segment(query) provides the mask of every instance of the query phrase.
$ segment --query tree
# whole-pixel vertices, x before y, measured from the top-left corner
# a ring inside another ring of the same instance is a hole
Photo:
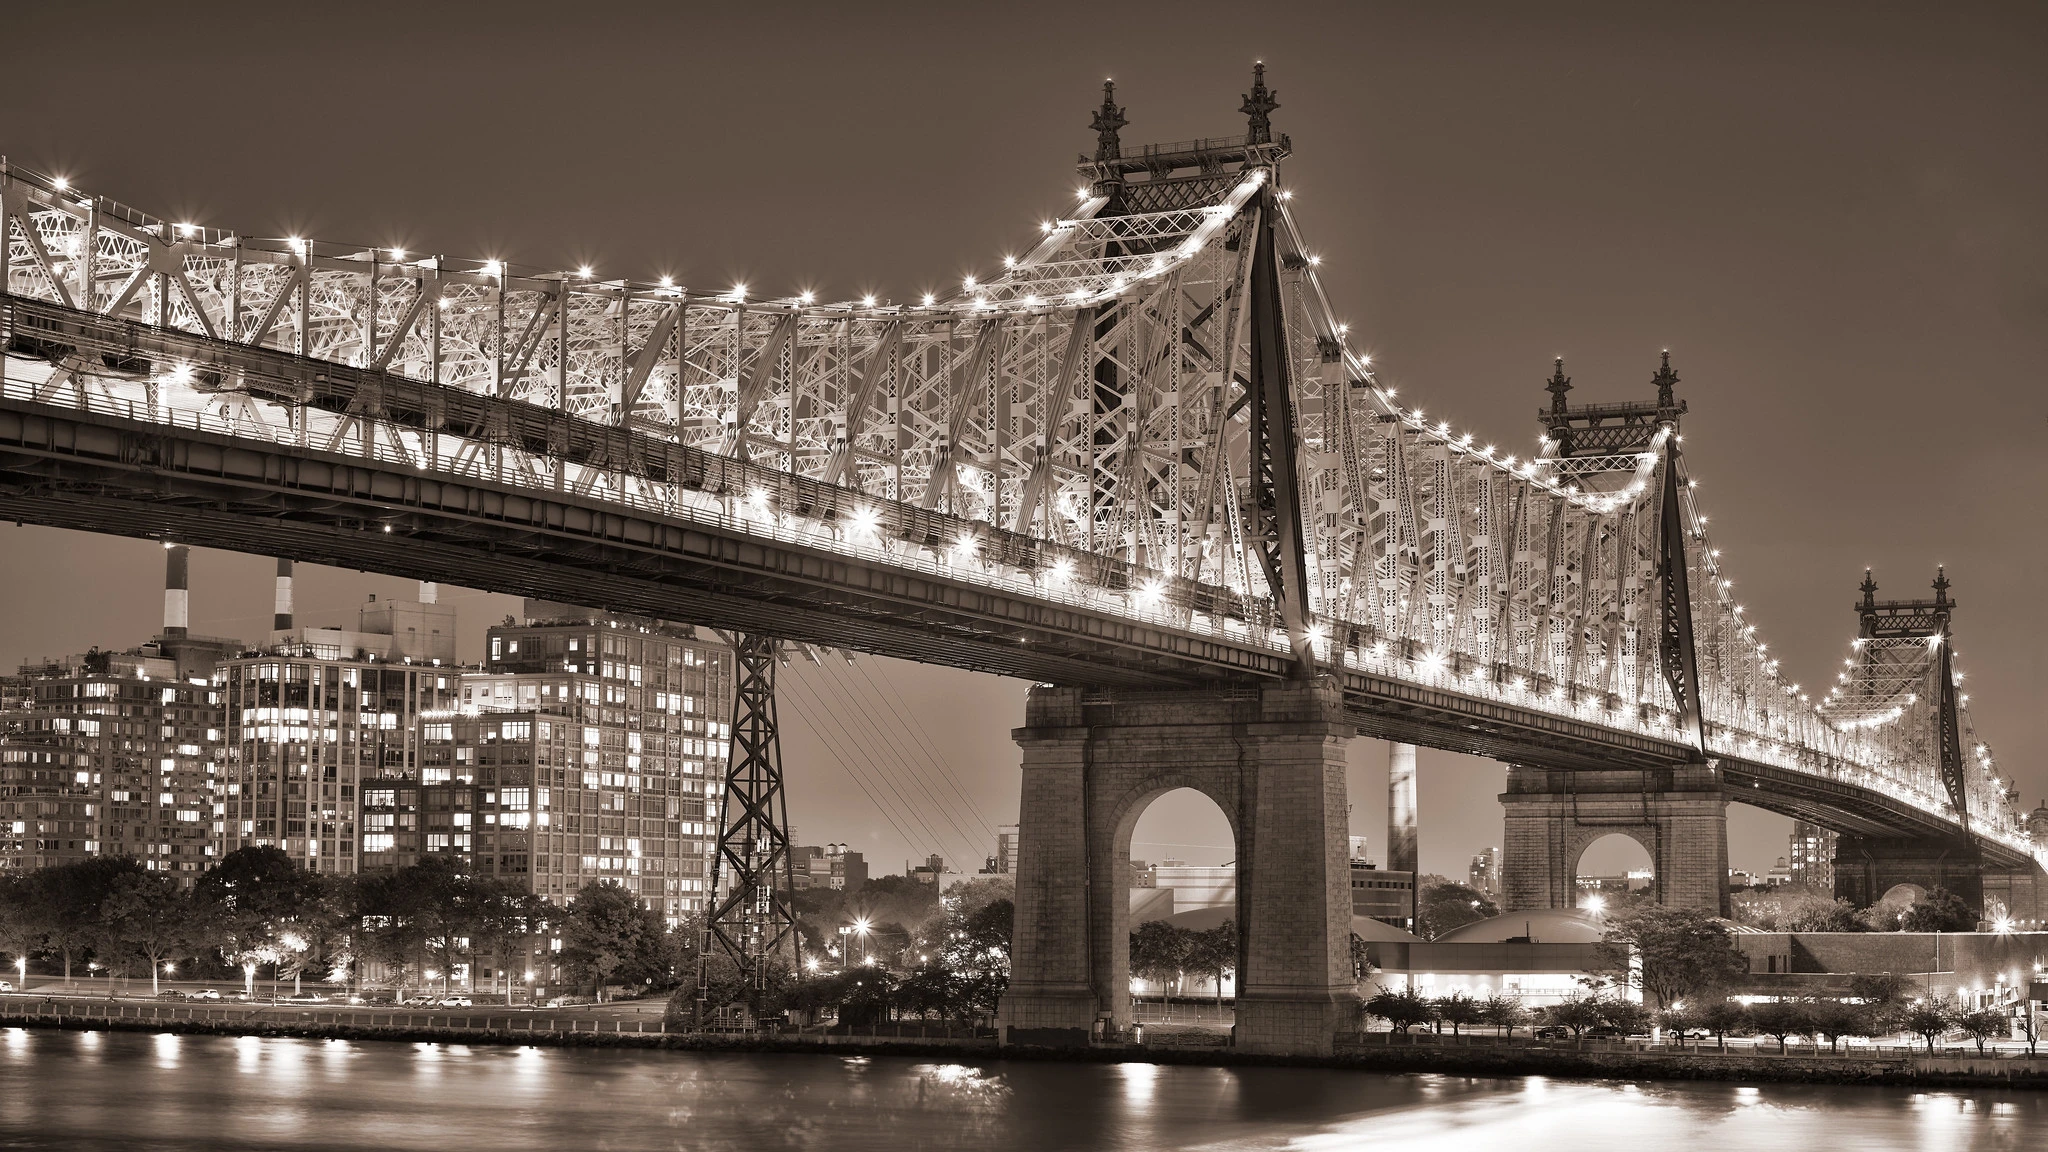
[[[943,962],[956,977],[954,1013],[962,1019],[994,1016],[1010,979],[1014,906],[1008,898],[997,898],[959,917],[958,924],[942,952]]]
[[[651,978],[659,962],[664,929],[658,916],[618,883],[595,880],[585,885],[571,902],[562,926],[562,962],[576,978],[593,983],[597,998],[602,1002],[604,986],[616,975],[635,982]]]
[[[1432,1015],[1439,1021],[1451,1026],[1454,1035],[1461,1035],[1460,1026],[1481,1023],[1482,1003],[1473,999],[1462,990],[1455,990],[1448,995],[1431,1000]]]
[[[1932,996],[1911,1003],[1900,1011],[1896,1022],[1905,1030],[1924,1038],[1930,1053],[1934,1050],[1935,1042],[1955,1028],[1959,1014],[1953,1003],[1944,997]]]
[[[1828,1039],[1831,1051],[1839,1052],[1839,1041],[1844,1037],[1870,1036],[1876,1033],[1876,1014],[1869,1005],[1834,999],[1818,1001],[1809,1006],[1808,1021],[1814,1035]]]
[[[1605,1018],[1604,1001],[1602,997],[1574,994],[1543,1009],[1543,1017],[1550,1024],[1568,1029],[1575,1040],[1581,1037],[1586,1029],[1603,1023]]]
[[[1780,1055],[1785,1053],[1788,1036],[1806,1033],[1812,1026],[1809,1005],[1799,1001],[1780,1000],[1776,1001],[1760,1001],[1749,1006],[1748,1023],[1759,1034],[1775,1037],[1778,1041]]]
[[[1714,1034],[1724,1049],[1726,1038],[1730,1035],[1739,1035],[1749,1030],[1749,1016],[1745,1005],[1722,999],[1709,1002],[1698,1009],[1700,1026]]]
[[[1925,898],[1916,902],[1903,913],[1900,922],[1900,930],[1912,932],[1967,932],[1975,929],[1978,919],[1977,914],[1956,894],[1940,886],[1928,890]]]
[[[1690,996],[1731,983],[1748,972],[1747,958],[1732,946],[1727,932],[1710,913],[1696,909],[1650,905],[1637,906],[1607,917],[1604,937],[1598,951],[1602,962],[1654,997],[1661,1009]]]
[[[1892,972],[1857,974],[1851,978],[1849,988],[1852,996],[1870,1006],[1889,1007],[1906,1002],[1916,987],[1909,979]]]
[[[62,955],[66,984],[71,983],[74,958],[104,939],[103,902],[123,877],[148,874],[142,863],[132,857],[98,857],[40,869],[25,877],[20,908],[28,925],[47,948]]]
[[[1235,921],[1231,918],[1212,928],[1192,933],[1186,962],[1189,970],[1200,972],[1214,980],[1216,1002],[1219,1009],[1222,1003],[1222,983],[1225,977],[1234,971],[1238,962],[1239,938]]]
[[[1856,932],[1865,930],[1865,924],[1858,918],[1856,906],[1848,901],[1836,898],[1815,896],[1788,904],[1777,925],[1781,931],[1814,933],[1823,932]]]
[[[239,848],[202,876],[195,892],[198,903],[205,907],[222,956],[252,969],[258,965],[273,965],[277,977],[296,972],[328,944],[336,911],[343,907],[332,878],[300,868],[281,850],[272,846]]]
[[[1518,997],[1504,994],[1493,994],[1480,1004],[1480,1022],[1504,1029],[1505,1036],[1512,1039],[1515,1028],[1527,1023],[1531,1015]]]
[[[117,876],[101,904],[101,932],[96,950],[108,958],[138,956],[149,964],[153,995],[160,991],[159,976],[165,961],[189,948],[198,938],[197,907],[189,895],[162,873],[138,872]]]
[[[1130,933],[1130,969],[1136,976],[1159,983],[1168,990],[1186,969],[1190,952],[1192,932],[1164,921],[1146,921]]]
[[[1498,915],[1498,907],[1481,893],[1467,885],[1449,881],[1439,877],[1426,877],[1416,896],[1418,934],[1434,939],[1456,928]]]
[[[2008,1011],[1995,1008],[1988,1008],[1960,1013],[1955,1020],[1956,1028],[1973,1041],[1979,1054],[1984,1054],[1986,1041],[2009,1039],[2012,1031],[2012,1017]]]
[[[1600,1012],[1601,1022],[1617,1030],[1625,1036],[1647,1033],[1652,1018],[1650,1010],[1638,1001],[1617,997],[1600,1000]]]
[[[1412,1027],[1430,1022],[1434,1017],[1433,1004],[1411,987],[1406,987],[1395,992],[1381,988],[1365,1002],[1364,1011],[1369,1015],[1388,1020],[1393,1029],[1404,1034]]]
[[[23,978],[25,983],[25,961],[29,952],[36,948],[41,938],[30,918],[25,903],[28,887],[26,878],[20,874],[0,873],[0,954],[10,954],[23,962]]]

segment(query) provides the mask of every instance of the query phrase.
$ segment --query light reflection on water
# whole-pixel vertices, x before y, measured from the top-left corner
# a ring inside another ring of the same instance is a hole
[[[944,1061],[864,1056],[757,1056],[11,1030],[0,1036],[0,1145],[11,1148],[434,1149],[469,1147],[890,1150],[1263,1149],[1464,1152],[1661,1152],[1665,1149],[1840,1148],[1948,1151],[2048,1148],[2048,1094],[1827,1087],[1593,1083],[1540,1078],[1481,1080],[1438,1075],[1388,1076],[1335,1070]]]

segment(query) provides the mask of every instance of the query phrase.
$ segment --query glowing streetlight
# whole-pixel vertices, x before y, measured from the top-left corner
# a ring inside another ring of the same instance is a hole
[[[1588,897],[1584,902],[1583,906],[1588,913],[1597,916],[1603,912],[1606,905],[1604,896],[1596,894]]]

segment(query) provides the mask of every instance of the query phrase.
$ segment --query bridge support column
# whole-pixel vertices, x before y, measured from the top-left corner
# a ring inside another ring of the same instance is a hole
[[[1175,788],[1196,788],[1216,802],[1232,825],[1236,848],[1239,930],[1236,1043],[1243,1051],[1326,1055],[1336,1032],[1355,1027],[1357,998],[1351,969],[1348,837],[1344,749],[1356,728],[1343,722],[1340,691],[1327,681],[1230,692],[1108,693],[1045,686],[1031,690],[1025,725],[1014,733],[1024,755],[1012,978],[1000,1012],[1007,1043],[1086,1045],[1098,1026],[1129,1026],[1129,847],[1133,827],[1150,801]]]
[[[1877,901],[1895,885],[1911,884],[1925,890],[1941,886],[1959,897],[1981,915],[1985,906],[1985,883],[1983,854],[1967,836],[1943,837],[1873,837],[1843,833],[1837,837],[1834,874],[1836,896],[1864,908]]]
[[[1657,769],[1563,770],[1510,765],[1506,792],[1499,797],[1505,809],[1504,855],[1500,870],[1504,911],[1577,906],[1576,876],[1580,858],[1593,842],[1614,832],[1628,836],[1643,846],[1653,861],[1653,894],[1658,903],[1728,915],[1725,795],[1717,766],[1710,763]]]

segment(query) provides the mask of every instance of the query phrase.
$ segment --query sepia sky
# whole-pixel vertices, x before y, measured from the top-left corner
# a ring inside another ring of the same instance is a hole
[[[1919,596],[1944,562],[1958,598],[1957,651],[1978,729],[2034,806],[2048,793],[2048,547],[2041,538],[2048,491],[2048,220],[2048,9],[2038,5],[1240,4],[314,5],[77,3],[10,11],[0,81],[0,153],[152,212],[259,235],[298,235],[718,287],[902,299],[992,269],[1067,207],[1102,77],[1116,78],[1126,144],[1237,134],[1251,59],[1264,58],[1295,153],[1281,174],[1338,310],[1402,396],[1510,451],[1532,447],[1552,356],[1563,355],[1579,401],[1645,396],[1662,347],[1682,377],[1688,461],[1741,599],[1794,678],[1823,685],[1846,655],[1864,566],[1888,596]],[[989,825],[1015,819],[1021,682],[863,658],[852,666],[794,666],[783,698],[792,816],[804,841],[846,840],[886,871],[934,849],[978,867]],[[162,552],[150,543],[0,526],[0,662],[144,640],[158,624]],[[1423,751],[1423,868],[1462,877],[1469,854],[1499,839],[1498,765]],[[260,639],[270,615],[270,568],[259,558],[205,552],[194,556],[193,630]],[[1219,862],[1232,856],[1214,807],[1169,796],[1141,823],[1136,855]],[[300,618],[341,622],[366,593],[402,594],[401,580],[301,567]],[[1353,751],[1353,826],[1384,851],[1384,750],[1364,740]],[[1762,868],[1784,853],[1787,822],[1738,807],[1731,812],[1732,862]],[[513,600],[448,589],[463,611],[464,657]]]

